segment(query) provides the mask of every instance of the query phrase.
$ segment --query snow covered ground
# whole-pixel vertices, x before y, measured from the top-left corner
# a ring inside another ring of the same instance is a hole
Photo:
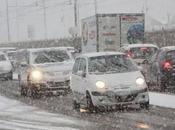
[[[28,106],[18,101],[9,99],[4,97],[0,96],[0,129],[4,129],[23,130],[35,129],[40,130],[76,130],[85,128],[91,125],[91,123],[80,120],[62,115],[49,113],[39,109],[39,108]]]
[[[150,104],[157,106],[165,107],[170,108],[175,108],[175,95],[162,94],[154,92],[150,92],[149,94],[150,100]]]

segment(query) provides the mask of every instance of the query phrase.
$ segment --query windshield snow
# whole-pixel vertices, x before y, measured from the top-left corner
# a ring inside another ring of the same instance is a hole
[[[56,62],[62,62],[70,59],[69,55],[65,52],[67,51],[59,50],[51,50],[49,51],[43,51],[35,52],[32,54],[34,58],[33,61],[35,64],[51,63]]]
[[[111,55],[107,56],[103,56],[93,57],[89,58],[89,68],[88,66],[89,73],[118,73],[126,72],[137,71],[137,68],[134,63],[130,59],[123,55]]]

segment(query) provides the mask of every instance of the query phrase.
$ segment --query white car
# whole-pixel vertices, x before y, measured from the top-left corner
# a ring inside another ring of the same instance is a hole
[[[5,53],[1,52],[0,53],[0,78],[3,79],[8,80],[12,80],[13,76],[12,71],[12,66],[10,61]]]
[[[52,93],[56,94],[57,93],[61,93],[66,91],[70,89],[70,77],[74,61],[71,58],[70,54],[67,50],[58,48],[41,48],[37,49],[29,49],[21,51],[18,57],[20,61],[20,65],[18,69],[19,71],[19,76],[21,91],[21,95],[27,96],[26,95],[34,97],[40,96],[41,94]]]
[[[153,44],[129,44],[125,45],[119,49],[119,51],[125,53],[127,56],[132,58],[137,64],[141,71],[144,75],[145,76],[147,75],[148,63],[152,56],[157,53],[158,49],[159,49],[158,46],[157,46]]]
[[[140,104],[140,106],[149,109],[149,103],[148,88],[145,82],[144,77],[138,69],[135,63],[123,53],[117,52],[100,52],[98,53],[94,53],[84,54],[80,57],[76,58],[71,78],[71,82],[70,86],[73,93],[74,107],[77,108],[82,105],[86,107],[91,111],[92,111],[97,107],[111,106],[122,105],[136,104]]]

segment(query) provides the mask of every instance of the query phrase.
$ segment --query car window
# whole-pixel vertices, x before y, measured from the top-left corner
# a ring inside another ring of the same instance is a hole
[[[166,53],[165,60],[170,62],[174,64],[175,64],[175,50],[171,51],[169,51]]]
[[[62,62],[70,59],[70,58],[67,52],[62,50],[46,50],[42,51],[37,51],[32,53],[32,55],[33,61],[31,61],[35,64],[51,63],[56,62]]]
[[[77,74],[80,61],[80,58],[76,59],[74,64],[72,72],[73,74]]]
[[[134,59],[149,59],[151,57],[156,53],[158,49],[154,47],[133,47],[135,48],[130,48],[130,50],[129,50],[131,54],[131,57]]]
[[[0,61],[5,61],[6,59],[7,58],[3,55],[0,55]]]
[[[83,57],[81,60],[80,58],[80,62],[78,70],[79,71],[85,72],[86,70],[86,61]]]
[[[131,59],[124,55],[109,55],[105,56],[101,56],[93,57],[89,58],[88,65],[88,69],[89,73],[97,74],[104,73],[119,73],[126,72],[137,71],[137,68],[135,64]]]

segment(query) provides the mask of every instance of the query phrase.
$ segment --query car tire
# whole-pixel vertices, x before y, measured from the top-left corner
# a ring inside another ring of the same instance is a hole
[[[7,81],[12,80],[13,80],[13,74],[14,73],[10,72],[10,77],[9,75],[6,79]]]
[[[160,74],[157,75],[157,79],[156,86],[161,90],[159,91],[164,92],[166,88],[166,84],[163,82],[162,81]]]
[[[142,103],[140,103],[140,108],[143,109],[149,110],[149,100],[148,102]]]
[[[27,96],[33,98],[33,99],[40,98],[40,96],[37,90],[35,89],[31,86],[29,86],[29,88],[27,90]]]
[[[27,96],[27,89],[21,86],[20,88],[21,90],[21,96]]]
[[[93,113],[95,109],[95,107],[94,106],[90,95],[89,92],[86,92],[86,100],[87,106],[86,106],[90,113]]]
[[[80,104],[76,102],[78,101],[74,100],[73,101],[73,108],[76,110],[80,109]]]

